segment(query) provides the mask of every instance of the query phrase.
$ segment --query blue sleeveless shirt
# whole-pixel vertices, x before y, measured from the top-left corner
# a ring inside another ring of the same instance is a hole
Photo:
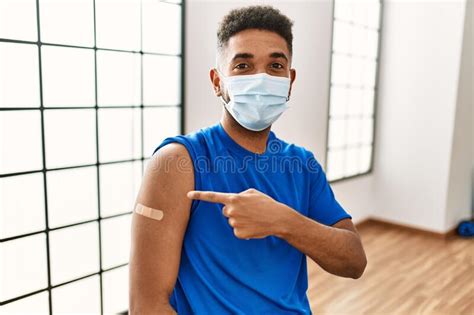
[[[178,277],[169,302],[179,315],[196,314],[201,315],[250,314],[312,314],[306,293],[308,287],[306,256],[284,240],[275,236],[249,240],[237,238],[222,211],[222,204],[193,200],[188,225],[184,236]],[[193,162],[195,183],[195,190],[239,193],[249,188],[254,188],[289,206],[303,215],[326,225],[332,225],[344,218],[352,218],[337,201],[322,169],[312,153],[302,147],[287,143],[275,136],[274,132],[270,132],[265,153],[256,154],[244,148],[234,141],[219,123],[190,134],[167,138],[153,151],[152,155],[165,145],[176,142],[185,146]]]

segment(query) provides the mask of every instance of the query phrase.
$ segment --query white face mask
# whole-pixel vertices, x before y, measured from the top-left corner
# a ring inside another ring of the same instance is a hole
[[[286,77],[271,76],[266,73],[260,73],[249,75],[224,76],[218,71],[222,79],[230,97],[230,101],[226,103],[222,96],[220,97],[227,110],[240,125],[249,130],[256,131],[260,131],[265,129],[275,122],[288,107],[287,102],[289,100],[290,78]]]

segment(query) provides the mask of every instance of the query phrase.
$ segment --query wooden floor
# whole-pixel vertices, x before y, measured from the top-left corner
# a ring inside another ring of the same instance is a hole
[[[343,278],[328,273],[308,258],[309,287],[307,292],[314,314],[430,314],[454,315],[459,314],[474,315],[474,239],[463,239],[457,236],[445,240],[429,235],[425,235],[396,227],[388,227],[381,224],[373,223],[358,227],[367,257],[368,262],[365,272],[360,279]]]

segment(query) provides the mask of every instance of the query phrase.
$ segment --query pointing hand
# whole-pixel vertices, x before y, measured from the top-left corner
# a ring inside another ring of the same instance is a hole
[[[251,188],[240,193],[228,193],[208,191],[191,191],[186,195],[190,198],[215,203],[220,203],[224,205],[222,212],[228,219],[228,223],[233,227],[234,235],[238,238],[242,239],[257,238],[263,238],[270,235],[277,235],[284,227],[286,217],[292,209],[267,195],[255,189]]]

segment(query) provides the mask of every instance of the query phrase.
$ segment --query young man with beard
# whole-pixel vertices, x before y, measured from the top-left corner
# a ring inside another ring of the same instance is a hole
[[[336,200],[322,169],[312,153],[304,148],[279,139],[271,130],[271,124],[279,118],[287,107],[296,73],[292,67],[292,21],[271,6],[250,6],[230,11],[218,28],[217,66],[209,71],[214,94],[223,102],[223,114],[219,123],[186,135],[167,138],[154,150],[137,199],[138,215],[134,213],[132,227],[132,245],[130,265],[130,314],[312,314],[307,297],[307,276],[306,255],[333,275],[356,279],[363,274],[367,261],[361,241],[349,215]]]

